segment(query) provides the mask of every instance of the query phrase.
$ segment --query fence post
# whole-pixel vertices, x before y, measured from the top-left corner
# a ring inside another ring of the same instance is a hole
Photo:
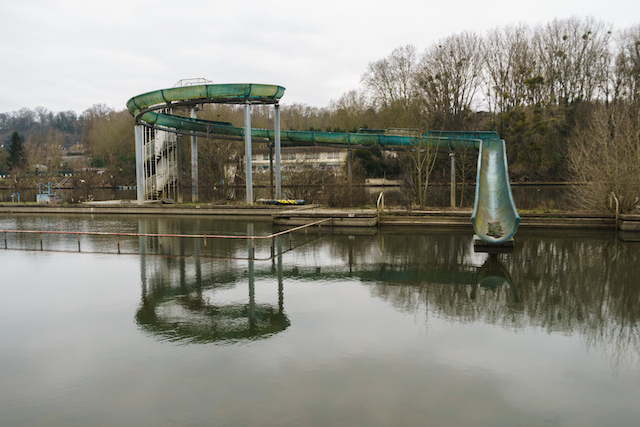
[[[254,260],[255,260],[255,242],[253,237],[251,237],[251,259]]]
[[[271,258],[275,257],[274,256],[274,238],[275,237],[271,236],[270,241],[270,248]]]

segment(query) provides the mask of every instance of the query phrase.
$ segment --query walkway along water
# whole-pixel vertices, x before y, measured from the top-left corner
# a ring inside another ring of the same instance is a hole
[[[275,225],[290,226],[309,226],[318,221],[330,219],[332,227],[380,227],[398,227],[413,226],[471,229],[470,210],[410,211],[403,210],[347,209],[325,208],[311,205],[303,206],[231,206],[192,205],[182,206],[118,204],[80,205],[63,206],[49,205],[26,205],[0,204],[0,214],[82,214],[97,215],[101,214],[207,216],[223,219],[257,219],[272,221]],[[528,213],[522,215],[521,228],[547,228],[619,230],[624,233],[623,237],[633,240],[640,240],[640,215],[626,214],[619,215],[617,223],[615,215],[574,213],[542,213],[538,214]]]

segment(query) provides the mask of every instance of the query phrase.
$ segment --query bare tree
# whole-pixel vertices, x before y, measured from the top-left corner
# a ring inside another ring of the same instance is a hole
[[[537,27],[535,32],[534,41],[541,66],[547,94],[547,98],[550,103],[558,103],[567,105],[578,100],[584,100],[589,101],[604,93],[607,83],[608,65],[610,61],[609,45],[612,32],[610,26],[593,18],[571,18],[564,20],[555,20],[543,27]]]
[[[115,168],[120,160],[127,158],[128,163],[133,162],[135,146],[133,129],[134,121],[132,116],[125,110],[117,112],[110,110],[100,110],[91,114],[90,124],[84,134],[84,140],[88,144],[92,157],[101,159],[107,167]],[[132,180],[132,175],[126,178]]]
[[[617,107],[602,107],[593,112],[589,126],[579,129],[569,144],[569,168],[574,181],[587,184],[574,187],[574,199],[578,206],[589,209],[604,210],[613,208],[609,201],[614,195],[619,204],[620,212],[628,212],[636,210],[640,202],[640,115],[636,109]]]
[[[339,129],[349,132],[355,131],[365,125],[365,115],[368,107],[366,97],[364,91],[360,90],[352,90],[345,93],[336,101],[331,101],[330,106],[330,110],[335,116],[335,123]]]
[[[460,34],[453,35],[441,40],[438,44],[427,48],[420,62],[417,80],[426,110],[432,117],[430,125],[437,128],[458,129],[463,129],[465,120],[472,110],[472,106],[481,81],[482,71],[482,39],[474,33],[465,32]]]
[[[461,185],[459,207],[464,207],[466,189],[468,181],[473,179],[475,173],[477,168],[478,151],[473,148],[458,148],[455,153],[456,157],[456,172],[459,178],[459,181]]]
[[[327,172],[316,166],[315,161],[319,158],[319,154],[314,152],[299,153],[295,165],[290,165],[283,171],[282,178],[283,190],[285,198],[305,200],[308,203],[314,203],[318,200],[318,195],[328,175]],[[301,153],[305,157],[299,157]]]
[[[230,186],[230,168],[234,158],[241,149],[242,143],[237,141],[209,139],[201,138],[198,147],[199,166],[198,170],[199,176],[199,185],[203,188],[207,188],[209,198],[213,201],[233,199],[233,192]]]
[[[540,78],[534,79],[539,73],[531,44],[531,31],[529,27],[522,24],[518,26],[511,26],[503,29],[497,28],[488,33],[485,43],[484,58],[485,58],[484,73],[486,97],[490,110],[496,113],[504,113],[527,103],[534,104],[539,101],[536,83],[540,83]]]
[[[367,71],[362,75],[361,80],[367,93],[371,97],[372,101],[385,117],[385,125],[398,126],[407,126],[410,121],[415,118],[416,108],[416,83],[415,76],[417,61],[417,50],[412,44],[394,49],[388,57],[368,64]]]
[[[438,147],[426,144],[420,144],[417,142],[413,146],[407,147],[406,154],[409,161],[405,163],[406,167],[406,171],[404,175],[404,182],[403,186],[409,200],[421,207],[426,207],[428,203],[427,192],[430,182],[430,178],[434,168],[437,159]]]
[[[41,133],[35,133],[29,136],[25,142],[25,149],[27,156],[27,164],[31,167],[38,170],[38,172],[48,172],[48,175],[53,175],[59,170],[62,157],[60,149],[64,142],[62,134],[58,131],[51,129],[45,134]]]
[[[618,41],[618,50],[615,62],[614,99],[625,100],[629,101],[636,105],[640,104],[640,24],[621,32]]]

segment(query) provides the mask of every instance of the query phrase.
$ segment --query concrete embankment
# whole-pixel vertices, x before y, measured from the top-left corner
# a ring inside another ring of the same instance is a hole
[[[388,210],[380,212],[374,209],[349,209],[328,208],[312,205],[295,206],[251,205],[176,205],[154,204],[142,205],[112,202],[87,204],[65,205],[0,204],[0,214],[102,214],[115,215],[119,214],[136,215],[203,215],[223,218],[272,220],[277,225],[292,226],[305,224],[323,218],[334,218],[333,225],[349,227],[399,226],[416,226],[458,228],[471,228],[471,210],[438,210],[422,211]],[[520,228],[612,229],[616,228],[615,214],[563,213],[521,213]],[[617,226],[621,230],[632,232],[640,232],[640,215],[625,214],[618,217]]]

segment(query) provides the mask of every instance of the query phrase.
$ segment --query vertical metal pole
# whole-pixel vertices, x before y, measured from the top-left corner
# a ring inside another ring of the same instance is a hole
[[[244,121],[245,143],[245,161],[246,183],[246,200],[249,205],[253,204],[252,170],[252,165],[251,134],[251,105],[247,102],[244,107]]]
[[[194,239],[194,252],[196,275],[196,284],[199,293],[202,285],[202,271],[201,262],[200,255],[201,257],[200,248],[200,244],[198,243],[198,239]],[[200,219],[196,219],[194,222],[194,234],[199,235],[200,233]]]
[[[279,104],[275,104],[274,113],[275,154],[276,164],[275,168],[276,178],[276,199],[282,199],[281,184],[281,140],[280,129],[281,125],[280,120],[280,109]]]
[[[120,243],[119,234],[117,237],[117,249],[119,255],[121,251],[120,250]]]
[[[140,255],[146,255],[146,237],[144,236],[139,236],[139,251]],[[139,229],[138,233],[141,234],[146,234],[147,229],[146,225],[143,221],[139,219],[138,222]],[[145,256],[141,256],[141,260],[143,260]]]
[[[140,265],[140,276],[141,288],[142,292],[143,304],[146,304],[147,300],[147,287],[146,264],[146,237],[139,236],[139,243]],[[145,221],[140,219],[138,221],[138,233],[145,234],[147,230]]]
[[[274,256],[274,237],[271,237],[270,242],[270,250],[271,258],[275,257]]]
[[[451,159],[451,188],[450,192],[451,194],[450,200],[452,209],[456,207],[456,175],[455,158],[455,154],[452,150],[449,154],[449,155]]]
[[[348,158],[347,179],[350,185],[352,178],[352,151],[350,146],[349,145],[348,152]]]
[[[80,239],[80,235],[78,232],[77,236],[78,244],[78,252],[81,252]]]
[[[191,161],[192,183],[192,202],[197,203],[198,201],[198,156],[197,137],[192,135],[191,138]],[[196,118],[196,108],[192,107],[190,111],[190,118]]]
[[[283,292],[283,269],[282,254],[281,256],[282,250],[282,243],[281,238],[279,235],[277,244],[278,246],[278,252],[280,255],[278,256],[277,265],[278,290],[278,301],[279,313],[283,312],[284,297]]]
[[[178,133],[177,138],[176,144],[177,154],[177,203],[183,203],[183,195],[182,172],[182,135]]]
[[[254,251],[254,238],[249,238],[251,239],[247,239],[248,249],[248,268],[249,290],[249,317],[250,327],[252,331],[255,326],[255,298],[254,275],[254,260],[255,256]],[[254,236],[254,224],[250,222],[247,226],[247,236]]]
[[[274,148],[272,144],[270,144],[269,147],[269,160],[270,182],[270,198],[274,200],[274,179],[273,158],[273,154]]]
[[[248,258],[250,260],[254,260],[255,256],[254,255],[254,241],[253,237],[254,231],[254,224],[252,223],[248,223],[247,226],[247,236],[250,236],[247,240]]]
[[[136,167],[136,178],[137,200],[137,204],[143,204],[145,196],[144,191],[144,169],[143,146],[143,129],[142,125],[136,124],[134,127],[135,145]]]

